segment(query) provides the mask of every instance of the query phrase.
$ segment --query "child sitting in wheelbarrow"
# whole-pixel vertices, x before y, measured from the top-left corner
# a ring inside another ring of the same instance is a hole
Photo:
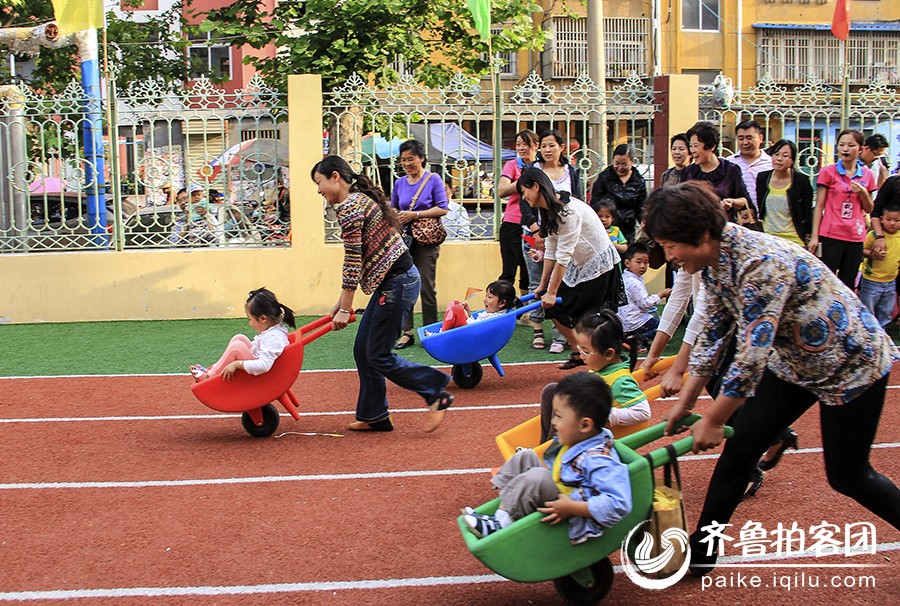
[[[447,330],[461,326],[474,323],[501,316],[522,305],[516,296],[515,287],[508,281],[499,280],[491,283],[486,287],[483,301],[485,309],[476,315],[473,315],[466,302],[453,301],[448,304],[442,325],[441,331]]]
[[[295,318],[292,310],[278,301],[274,293],[264,287],[250,292],[245,304],[245,312],[250,326],[258,333],[252,341],[243,334],[234,335],[218,361],[208,369],[198,363],[190,366],[191,375],[198,382],[220,375],[228,382],[239,369],[253,375],[259,375],[269,371],[277,358],[289,344],[287,325],[295,329]]]
[[[631,487],[628,469],[613,448],[613,435],[605,426],[611,410],[612,398],[610,389],[602,378],[592,373],[577,373],[560,381],[553,395],[553,427],[556,433],[553,444],[545,451],[542,459],[531,449],[521,450],[504,464],[491,481],[500,491],[501,505],[493,515],[480,514],[468,507],[463,510],[465,522],[473,533],[481,539],[536,511],[546,514],[542,522],[553,524],[569,519],[569,538],[572,544],[579,544],[602,535],[604,529],[615,524],[630,513],[632,506]]]

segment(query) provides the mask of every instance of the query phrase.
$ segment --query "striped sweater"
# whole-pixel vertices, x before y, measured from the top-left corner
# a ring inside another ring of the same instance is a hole
[[[360,192],[351,192],[346,199],[334,207],[341,230],[341,235],[345,251],[342,275],[342,289],[355,291],[358,286],[365,294],[371,294],[382,281],[392,266],[407,250],[399,233],[384,216],[378,203]]]

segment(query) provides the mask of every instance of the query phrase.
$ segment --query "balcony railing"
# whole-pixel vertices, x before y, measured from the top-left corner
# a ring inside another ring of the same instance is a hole
[[[632,75],[645,78],[650,73],[651,20],[647,18],[604,18],[605,55],[606,75],[607,79],[625,79]],[[561,16],[554,16],[544,25],[552,32],[552,38],[542,56],[542,71],[544,79],[559,78],[574,79],[588,70],[588,51],[587,46],[586,19]]]

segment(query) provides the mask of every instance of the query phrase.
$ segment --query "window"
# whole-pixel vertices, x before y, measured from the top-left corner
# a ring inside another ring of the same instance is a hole
[[[778,83],[795,84],[805,83],[812,77],[830,84],[839,84],[842,79],[842,60],[839,42],[828,30],[809,27],[801,29],[760,28],[757,38],[757,80],[769,76]],[[863,85],[879,82],[892,86],[900,85],[900,75],[897,68],[900,63],[900,33],[891,31],[854,31],[850,35],[848,42],[850,57],[850,84]]]
[[[517,77],[517,52],[513,51],[514,52],[502,53],[495,53],[496,57],[501,60],[501,64],[499,68],[498,72],[501,77]],[[490,33],[494,36],[498,35],[502,30],[499,28],[492,28]]]
[[[682,30],[719,31],[719,26],[720,0],[682,0]]]
[[[195,33],[189,35],[190,45],[188,49],[188,55],[190,63],[191,78],[196,78],[208,74],[217,79],[232,80],[231,65],[231,46],[226,44],[215,44],[215,33]]]
[[[650,71],[651,20],[646,18],[604,18],[606,78],[611,79],[624,79],[633,74],[639,77],[645,77]],[[555,16],[544,25],[551,30],[551,39],[542,55],[542,68],[544,79],[559,78],[574,79],[588,71],[588,61],[586,19],[561,16]]]

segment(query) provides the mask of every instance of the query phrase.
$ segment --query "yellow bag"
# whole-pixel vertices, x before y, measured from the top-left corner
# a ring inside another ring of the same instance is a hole
[[[663,533],[670,529],[681,529],[688,536],[688,526],[683,502],[681,477],[676,454],[674,449],[671,445],[665,447],[671,461],[664,466],[663,478],[654,477],[655,488],[648,531],[654,539],[651,557],[661,556],[667,549],[672,551],[671,559],[655,574],[659,578],[665,578],[679,570],[684,563],[687,550],[687,542],[683,545],[677,541],[673,541],[668,537],[664,538]]]

